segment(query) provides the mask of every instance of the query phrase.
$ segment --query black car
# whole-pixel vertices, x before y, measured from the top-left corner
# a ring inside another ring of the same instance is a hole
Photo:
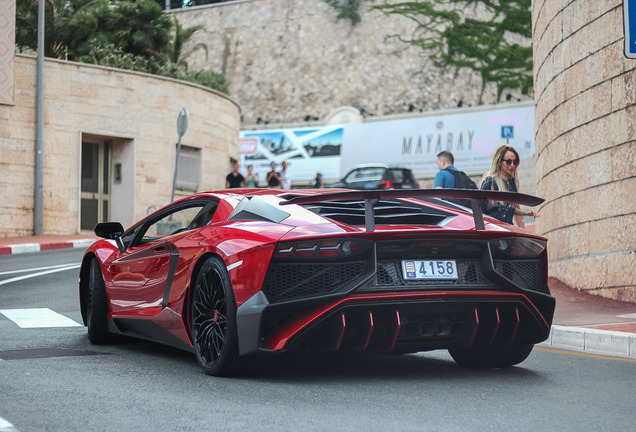
[[[411,189],[418,188],[418,183],[410,169],[398,167],[389,167],[385,165],[366,165],[356,167],[350,171],[338,182],[333,184],[325,185],[326,188],[343,188],[361,190],[388,189]]]

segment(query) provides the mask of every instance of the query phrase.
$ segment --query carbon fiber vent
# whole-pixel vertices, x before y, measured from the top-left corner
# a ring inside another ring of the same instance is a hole
[[[449,213],[422,205],[400,200],[380,200],[374,207],[375,224],[380,225],[438,225],[449,216],[455,216],[453,213]],[[365,212],[364,201],[341,201],[339,202],[325,202],[308,204],[304,204],[303,207],[322,216],[347,224],[355,226],[365,226]]]
[[[542,260],[537,259],[535,260],[494,260],[495,271],[513,283],[525,289],[536,291],[545,292],[542,282],[543,274],[543,269]]]
[[[270,266],[263,285],[263,291],[271,303],[275,303],[335,293],[344,288],[356,278],[363,275],[366,265],[366,261],[351,261],[353,262],[327,263],[274,263]]]

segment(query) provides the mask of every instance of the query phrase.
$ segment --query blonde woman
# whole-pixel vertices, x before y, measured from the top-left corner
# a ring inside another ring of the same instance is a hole
[[[481,186],[481,190],[495,190],[513,192],[517,192],[519,188],[519,183],[517,171],[520,161],[518,153],[512,146],[506,145],[502,145],[495,150],[489,174],[483,180]],[[532,210],[525,211],[520,209],[515,203],[489,201],[482,208],[483,213],[512,225],[512,220],[514,215],[536,217],[536,213]]]
[[[247,173],[245,179],[245,186],[249,188],[254,188],[258,187],[258,174],[254,174],[253,171],[253,165],[248,165],[247,168]]]
[[[515,213],[514,220],[516,225],[521,228],[525,228],[524,216]],[[490,171],[488,171],[482,175],[479,185],[480,189],[486,177],[490,175]],[[517,208],[520,208],[518,204],[517,203]]]

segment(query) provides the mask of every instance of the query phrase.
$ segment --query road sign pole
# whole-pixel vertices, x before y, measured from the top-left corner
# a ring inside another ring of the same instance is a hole
[[[175,162],[173,182],[171,198],[170,202],[173,202],[174,200],[178,170],[178,166],[181,147],[181,140],[187,128],[189,114],[187,109],[183,108],[180,113],[177,122],[178,141]]]
[[[636,59],[636,0],[623,0],[624,28],[624,55],[628,58]]]

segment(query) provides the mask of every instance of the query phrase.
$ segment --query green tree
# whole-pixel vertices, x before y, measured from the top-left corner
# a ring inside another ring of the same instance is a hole
[[[67,58],[68,54],[67,40],[71,35],[69,24],[78,10],[85,6],[91,0],[45,0],[45,18],[44,55],[48,57]],[[16,26],[15,43],[20,51],[37,49],[38,10],[39,6],[39,0],[16,0]]]
[[[411,36],[389,35],[407,44],[418,48],[439,67],[444,69],[451,68],[457,73],[462,69],[468,69],[479,73],[482,81],[479,101],[481,105],[485,88],[488,83],[495,83],[497,87],[497,97],[499,101],[504,89],[518,89],[526,95],[532,87],[531,10],[531,0],[447,0],[399,2],[390,4],[386,2],[373,8],[388,14],[401,15],[416,22],[416,27]],[[465,12],[472,6],[485,8],[488,18],[479,19]]]
[[[165,14],[159,5],[152,0],[137,0],[133,2],[119,1],[114,11],[114,17],[113,30],[118,40],[118,44],[124,52],[148,58],[154,57],[158,59],[164,57],[170,43],[170,32],[172,25],[170,18]]]
[[[173,35],[173,22],[154,0],[119,1],[113,0],[46,0],[45,22],[45,56],[60,58],[132,70],[187,80],[228,93],[227,83],[224,76],[212,71],[188,71],[183,60],[194,50],[200,48],[202,44],[196,45],[186,52],[183,48],[194,32],[202,27],[196,26],[184,29],[175,19]],[[20,51],[37,49],[37,30],[38,0],[16,0],[16,46]]]
[[[191,38],[195,32],[203,28],[203,26],[199,25],[184,28],[174,16],[173,21],[173,27],[174,31],[171,42],[169,46],[169,58],[172,63],[177,65],[181,65],[187,68],[184,60],[197,49],[204,49],[206,53],[206,60],[207,58],[207,48],[203,43],[198,43],[188,50],[184,52],[184,47]]]
[[[69,59],[82,62],[94,63],[95,58],[90,52],[97,46],[120,46],[119,40],[115,33],[117,27],[117,23],[113,8],[109,0],[93,0],[77,12],[69,24],[71,37],[68,38],[66,42],[68,47]]]
[[[75,60],[86,60],[92,47],[96,42],[103,45],[113,44],[121,48],[123,52],[146,57],[167,57],[168,48],[170,41],[171,20],[153,0],[120,1],[114,0],[45,0],[45,56]],[[19,50],[37,49],[38,10],[39,0],[16,0],[16,45]]]

